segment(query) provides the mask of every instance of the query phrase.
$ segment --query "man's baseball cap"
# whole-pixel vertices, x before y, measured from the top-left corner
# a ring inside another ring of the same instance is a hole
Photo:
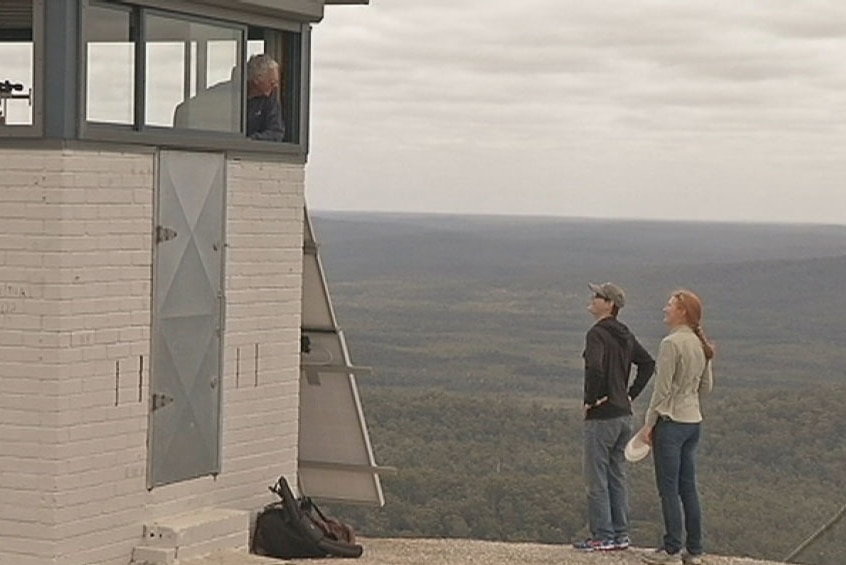
[[[594,294],[614,303],[618,308],[622,308],[625,304],[625,293],[621,287],[611,282],[606,282],[600,284],[588,283],[589,287]]]

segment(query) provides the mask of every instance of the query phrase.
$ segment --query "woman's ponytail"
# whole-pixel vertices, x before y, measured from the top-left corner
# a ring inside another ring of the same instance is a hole
[[[692,328],[695,334],[699,339],[702,344],[703,349],[706,359],[709,360],[713,359],[715,353],[715,349],[713,345],[706,337],[703,331],[699,325]]]
[[[715,350],[714,346],[706,337],[701,327],[701,322],[703,309],[701,300],[696,294],[689,290],[681,289],[672,294],[685,313],[687,323],[701,342],[706,359],[711,360],[715,354]]]

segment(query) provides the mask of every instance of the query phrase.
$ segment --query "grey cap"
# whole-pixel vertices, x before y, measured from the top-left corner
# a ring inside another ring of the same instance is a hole
[[[621,287],[611,282],[600,283],[602,284],[587,283],[592,292],[605,299],[614,303],[618,308],[622,308],[625,304],[625,293]]]

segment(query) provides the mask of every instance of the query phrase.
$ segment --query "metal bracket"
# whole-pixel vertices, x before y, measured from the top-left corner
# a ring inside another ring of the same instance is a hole
[[[159,243],[165,242],[173,239],[177,237],[177,232],[173,229],[167,227],[161,226],[156,226],[156,242]]]
[[[320,386],[321,382],[320,373],[345,374],[372,374],[372,368],[368,367],[336,365],[301,363],[300,367],[306,378],[306,382],[310,385],[315,386]]]
[[[173,402],[173,398],[163,394],[153,394],[152,399],[152,411],[155,411]]]

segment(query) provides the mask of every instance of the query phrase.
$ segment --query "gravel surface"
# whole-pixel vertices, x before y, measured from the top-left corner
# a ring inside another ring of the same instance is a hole
[[[343,563],[350,565],[630,565],[642,564],[641,556],[649,550],[640,548],[604,553],[582,553],[565,545],[489,542],[473,540],[439,539],[361,539],[360,543],[364,546],[364,555],[358,560],[324,559],[299,559],[286,561],[231,552],[220,552],[204,558],[180,562],[186,565],[274,565],[288,564],[305,565],[339,565]],[[704,561],[705,565],[773,565],[773,562],[743,558],[706,555]]]

